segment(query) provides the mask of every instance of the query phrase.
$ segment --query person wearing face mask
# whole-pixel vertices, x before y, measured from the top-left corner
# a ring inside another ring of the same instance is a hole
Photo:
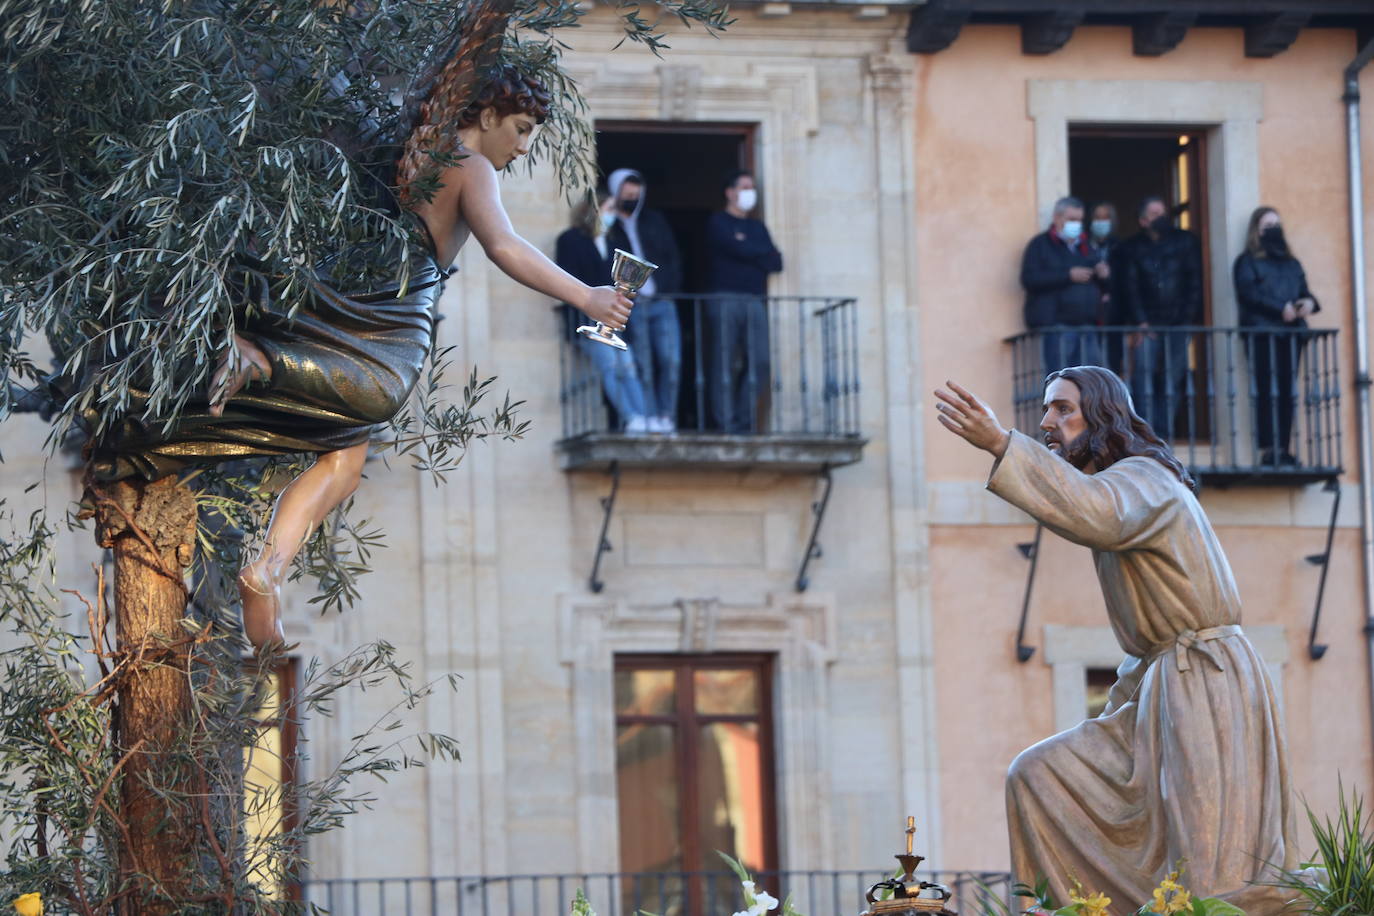
[[[555,252],[555,263],[571,275],[589,285],[609,285],[611,281],[611,249],[606,235],[616,220],[613,198],[606,189],[598,189],[594,198],[583,198],[573,210],[571,226],[557,238]],[[624,431],[632,435],[647,433],[649,429],[645,398],[633,352],[605,345],[574,332],[582,322],[580,314],[571,307],[564,310],[567,320],[566,331],[577,346],[588,356],[598,373],[605,398],[612,406]]]
[[[1102,296],[1100,310],[1104,324],[1111,326],[1120,325],[1123,321],[1119,306],[1119,297],[1116,290],[1120,273],[1118,262],[1122,247],[1120,239],[1116,236],[1117,214],[1116,207],[1111,202],[1103,201],[1091,206],[1087,234],[1087,240],[1089,247],[1099,260],[1095,267],[1095,279]],[[1110,335],[1104,335],[1102,355],[1106,358],[1106,365],[1119,372],[1122,366],[1122,341]]]
[[[1252,395],[1255,437],[1261,464],[1294,465],[1299,462],[1289,450],[1296,403],[1296,374],[1306,335],[1293,332],[1307,327],[1306,318],[1321,309],[1309,289],[1302,265],[1293,255],[1287,243],[1278,210],[1262,205],[1251,214],[1246,247],[1233,264],[1233,277],[1241,326],[1250,329],[1244,335],[1253,382]]]
[[[646,207],[647,185],[642,174],[634,169],[621,168],[611,172],[607,184],[615,203],[616,220],[607,235],[609,248],[626,250],[657,265],[657,269],[640,290],[634,309],[634,321],[627,324],[624,336],[634,353],[644,394],[650,432],[671,433],[675,431],[682,358],[680,325],[675,301],[671,297],[682,290],[681,256],[674,236],[666,219],[659,211]]]
[[[782,257],[763,222],[749,215],[757,207],[757,189],[751,172],[737,171],[728,175],[723,185],[725,208],[710,215],[706,230],[709,265],[708,292],[719,295],[706,301],[706,360],[708,403],[712,425],[726,433],[742,434],[762,431],[769,407],[770,345],[766,296],[768,275],[782,270]]]
[[[1045,329],[1042,335],[1042,355],[1045,373],[1069,366],[1097,364],[1101,358],[1097,328],[1100,323],[1102,294],[1097,282],[1100,259],[1092,250],[1084,235],[1084,205],[1077,197],[1065,197],[1055,202],[1051,226],[1029,242],[1023,255],[1020,279],[1026,294],[1023,310],[1026,326],[1031,329]]]
[[[1164,439],[1172,438],[1187,376],[1190,333],[1173,329],[1202,323],[1203,297],[1201,246],[1196,236],[1175,226],[1173,215],[1162,197],[1152,196],[1143,199],[1137,213],[1141,231],[1124,245],[1120,258],[1119,308],[1122,323],[1138,329],[1126,338],[1126,371],[1137,410]]]

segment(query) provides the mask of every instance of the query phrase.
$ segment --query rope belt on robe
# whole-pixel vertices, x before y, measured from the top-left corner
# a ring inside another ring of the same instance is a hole
[[[1204,656],[1220,671],[1225,671],[1224,666],[1207,644],[1212,641],[1242,634],[1241,625],[1232,624],[1206,628],[1199,630],[1185,630],[1179,633],[1171,643],[1167,643],[1155,648],[1148,657],[1151,663],[1171,652],[1175,655],[1177,671],[1190,671],[1189,651],[1195,651]]]

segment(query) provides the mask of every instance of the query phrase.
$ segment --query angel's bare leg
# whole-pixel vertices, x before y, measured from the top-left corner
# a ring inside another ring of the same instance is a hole
[[[367,443],[320,455],[314,464],[288,485],[279,495],[262,550],[257,558],[239,572],[238,583],[242,602],[244,631],[255,649],[272,642],[285,642],[281,622],[281,587],[293,560],[306,541],[332,510],[354,493],[358,487],[367,451]]]
[[[248,338],[235,334],[237,358],[228,353],[224,355],[211,380],[208,396],[210,415],[221,416],[227,401],[234,396],[250,381],[270,380],[272,372],[270,362],[263,351]]]

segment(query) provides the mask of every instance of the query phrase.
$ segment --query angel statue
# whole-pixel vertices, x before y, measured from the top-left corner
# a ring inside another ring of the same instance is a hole
[[[280,491],[260,552],[237,574],[245,636],[257,650],[284,642],[280,592],[295,556],[326,517],[358,488],[371,436],[399,412],[418,382],[433,341],[436,304],[451,265],[470,236],[475,236],[489,259],[514,280],[551,298],[575,304],[592,319],[623,328],[633,303],[611,287],[590,287],[565,272],[513,230],[500,197],[497,173],[529,152],[532,139],[550,113],[551,97],[539,80],[497,58],[513,2],[484,3],[432,65],[411,84],[415,113],[395,167],[394,196],[398,217],[413,227],[407,251],[384,277],[362,266],[351,272],[348,247],[320,269],[289,305],[270,301],[272,282],[246,255],[231,279],[254,306],[242,313],[204,396],[186,404],[173,425],[127,419],[92,443],[94,473],[106,480],[138,475],[153,480],[196,464],[250,457],[314,453],[314,463]]]

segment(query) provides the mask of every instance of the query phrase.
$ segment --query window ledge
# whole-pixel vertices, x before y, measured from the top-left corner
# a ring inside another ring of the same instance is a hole
[[[557,444],[562,470],[606,470],[615,462],[623,468],[704,469],[730,470],[763,467],[776,471],[815,472],[824,467],[837,467],[859,462],[867,440],[857,436],[795,435],[731,435],[689,432],[671,435],[653,434],[632,436],[619,433],[591,433],[561,440]]]

